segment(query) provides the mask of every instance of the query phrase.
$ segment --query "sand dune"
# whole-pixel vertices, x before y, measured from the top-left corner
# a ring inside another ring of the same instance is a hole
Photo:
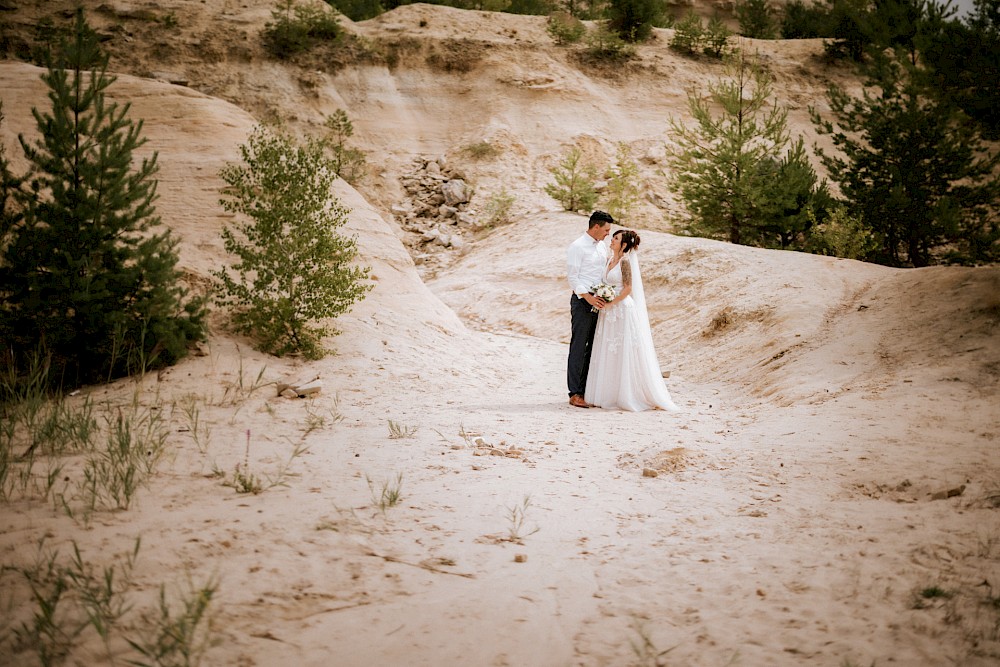
[[[168,458],[128,512],[99,512],[86,528],[44,502],[5,503],[0,519],[0,563],[18,567],[33,559],[41,536],[65,553],[72,539],[98,564],[142,541],[131,599],[137,610],[152,608],[161,583],[171,591],[216,576],[215,636],[202,665],[688,665],[994,665],[1000,653],[995,589],[1000,577],[998,381],[1000,374],[1000,270],[994,267],[897,270],[845,260],[744,247],[672,235],[663,211],[650,204],[637,219],[655,342],[680,414],[578,410],[566,405],[564,380],[568,320],[563,249],[585,226],[585,217],[560,211],[542,192],[547,166],[569,142],[588,137],[604,152],[621,139],[647,145],[649,187],[658,189],[656,156],[667,113],[682,113],[684,86],[715,71],[706,63],[688,63],[659,44],[642,52],[642,70],[619,80],[574,67],[545,37],[543,20],[413,5],[349,29],[373,38],[399,35],[442,50],[450,40],[477,40],[483,54],[472,72],[445,74],[415,56],[393,68],[375,64],[316,74],[316,87],[300,85],[309,72],[263,60],[249,37],[224,51],[218,33],[253,35],[269,16],[265,2],[158,2],[181,19],[173,55],[158,52],[140,25],[132,33],[142,46],[131,63],[115,51],[121,74],[112,97],[131,104],[161,162],[160,214],[181,240],[181,264],[197,287],[224,258],[219,232],[227,217],[218,204],[219,170],[269,106],[302,132],[338,106],[348,108],[377,173],[358,190],[339,182],[336,193],[353,211],[350,225],[376,284],[369,297],[336,323],[343,333],[329,342],[336,354],[317,362],[267,357],[227,332],[217,312],[206,352],[160,374],[84,391],[102,407],[138,401],[158,408],[169,427]],[[414,265],[388,209],[403,195],[398,179],[412,157],[446,155],[460,162],[462,146],[486,137],[506,148],[494,162],[461,164],[482,193],[504,182],[519,198],[513,224],[485,232],[429,272]],[[16,155],[16,133],[31,133],[30,107],[45,102],[37,67],[0,62],[4,144]],[[810,43],[764,44],[791,102],[818,104],[828,74],[810,68]],[[260,475],[276,474],[298,443],[309,451],[291,461],[286,483],[254,496],[221,484],[244,457]],[[299,401],[275,397],[273,381],[300,375],[321,377],[320,395]],[[107,664],[100,639],[87,634],[69,657],[72,664]],[[191,78],[188,88],[137,74],[164,68]],[[379,490],[401,480],[401,504],[379,509]],[[2,664],[34,664],[29,653],[0,656]],[[184,405],[200,408],[201,430],[193,429]],[[930,586],[946,590],[946,598],[921,597]],[[31,607],[21,604],[9,618],[24,621]],[[120,637],[113,645],[120,658],[129,650]],[[393,438],[390,421],[410,432]],[[802,106],[791,115],[805,129]]]

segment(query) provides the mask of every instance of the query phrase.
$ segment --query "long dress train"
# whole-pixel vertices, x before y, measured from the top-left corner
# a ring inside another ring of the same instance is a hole
[[[585,401],[603,408],[619,408],[631,411],[642,411],[654,408],[675,411],[679,409],[673,402],[663,380],[652,339],[639,267],[637,253],[633,251],[625,255],[615,267],[605,271],[604,282],[615,286],[620,293],[626,279],[631,281],[632,291],[629,296],[614,305],[600,310],[593,346],[585,394]],[[627,262],[629,275],[623,276],[622,265]]]

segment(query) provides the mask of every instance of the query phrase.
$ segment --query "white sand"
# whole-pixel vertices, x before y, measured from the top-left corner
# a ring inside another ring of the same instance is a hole
[[[1000,272],[997,268],[896,270],[856,262],[671,236],[653,207],[640,213],[643,263],[657,349],[680,414],[580,410],[567,406],[564,379],[568,315],[562,265],[565,247],[585,226],[585,217],[562,212],[542,192],[548,167],[573,137],[587,136],[607,155],[615,140],[645,141],[654,153],[669,113],[683,113],[683,86],[714,70],[651,47],[644,57],[675,73],[673,79],[637,74],[623,82],[587,75],[557,59],[538,18],[484,15],[415,4],[352,30],[410,35],[423,18],[427,40],[495,36],[477,75],[451,76],[418,63],[319,75],[318,92],[302,91],[296,70],[261,59],[239,64],[204,60],[187,41],[167,63],[220,96],[122,74],[114,98],[131,103],[161,161],[159,213],[181,239],[181,264],[196,285],[223,261],[218,170],[247,136],[265,102],[296,116],[299,129],[346,105],[379,173],[358,192],[338,183],[377,288],[337,324],[336,354],[317,362],[270,358],[225,332],[223,313],[215,313],[208,357],[191,357],[158,376],[85,390],[96,402],[118,404],[137,396],[170,420],[169,457],[129,511],[98,514],[87,529],[44,504],[5,504],[0,520],[0,561],[11,566],[31,560],[41,537],[65,551],[72,540],[98,564],[142,539],[133,598],[138,610],[152,606],[158,587],[217,577],[216,636],[203,665],[604,665],[653,664],[688,665],[990,665],[1000,659],[996,599],[1000,578],[998,419]],[[467,166],[481,193],[503,183],[519,196],[516,222],[488,234],[421,278],[386,211],[401,193],[397,176],[414,155],[456,154],[462,145],[491,136],[508,143],[497,162]],[[800,62],[816,43],[768,44],[798,131],[809,132],[803,104],[822,104],[823,75]],[[30,107],[45,103],[37,67],[2,62],[3,140],[15,158],[17,132],[31,133]],[[176,2],[182,31],[226,21],[252,34],[268,17],[265,2]],[[292,463],[287,486],[241,496],[210,475],[216,466],[227,474],[242,460],[249,428],[251,470],[273,475],[300,441],[310,450]],[[247,392],[259,372],[268,384],[290,375],[319,375],[325,389],[311,400],[278,399],[272,384]],[[402,475],[402,503],[381,512],[370,492]],[[89,637],[71,656],[70,665],[106,663],[100,641]],[[205,427],[198,447],[181,407],[194,399]],[[933,585],[954,593],[914,609],[918,592]],[[390,439],[389,420],[416,431],[410,438]],[[939,501],[930,494],[963,486],[963,494]],[[27,654],[4,658],[4,664],[30,664]],[[643,164],[655,188],[657,164]]]

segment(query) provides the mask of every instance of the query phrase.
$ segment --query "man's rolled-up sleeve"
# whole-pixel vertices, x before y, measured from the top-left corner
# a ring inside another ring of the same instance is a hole
[[[575,294],[582,294],[589,291],[589,286],[582,283],[580,277],[580,270],[582,265],[583,255],[579,247],[575,244],[570,246],[567,252],[567,276],[569,285]]]

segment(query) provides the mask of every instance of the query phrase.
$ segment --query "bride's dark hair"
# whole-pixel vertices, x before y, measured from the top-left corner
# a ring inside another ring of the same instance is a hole
[[[617,236],[621,235],[622,249],[623,254],[639,247],[640,243],[640,238],[638,234],[631,230],[618,230],[612,236]]]

